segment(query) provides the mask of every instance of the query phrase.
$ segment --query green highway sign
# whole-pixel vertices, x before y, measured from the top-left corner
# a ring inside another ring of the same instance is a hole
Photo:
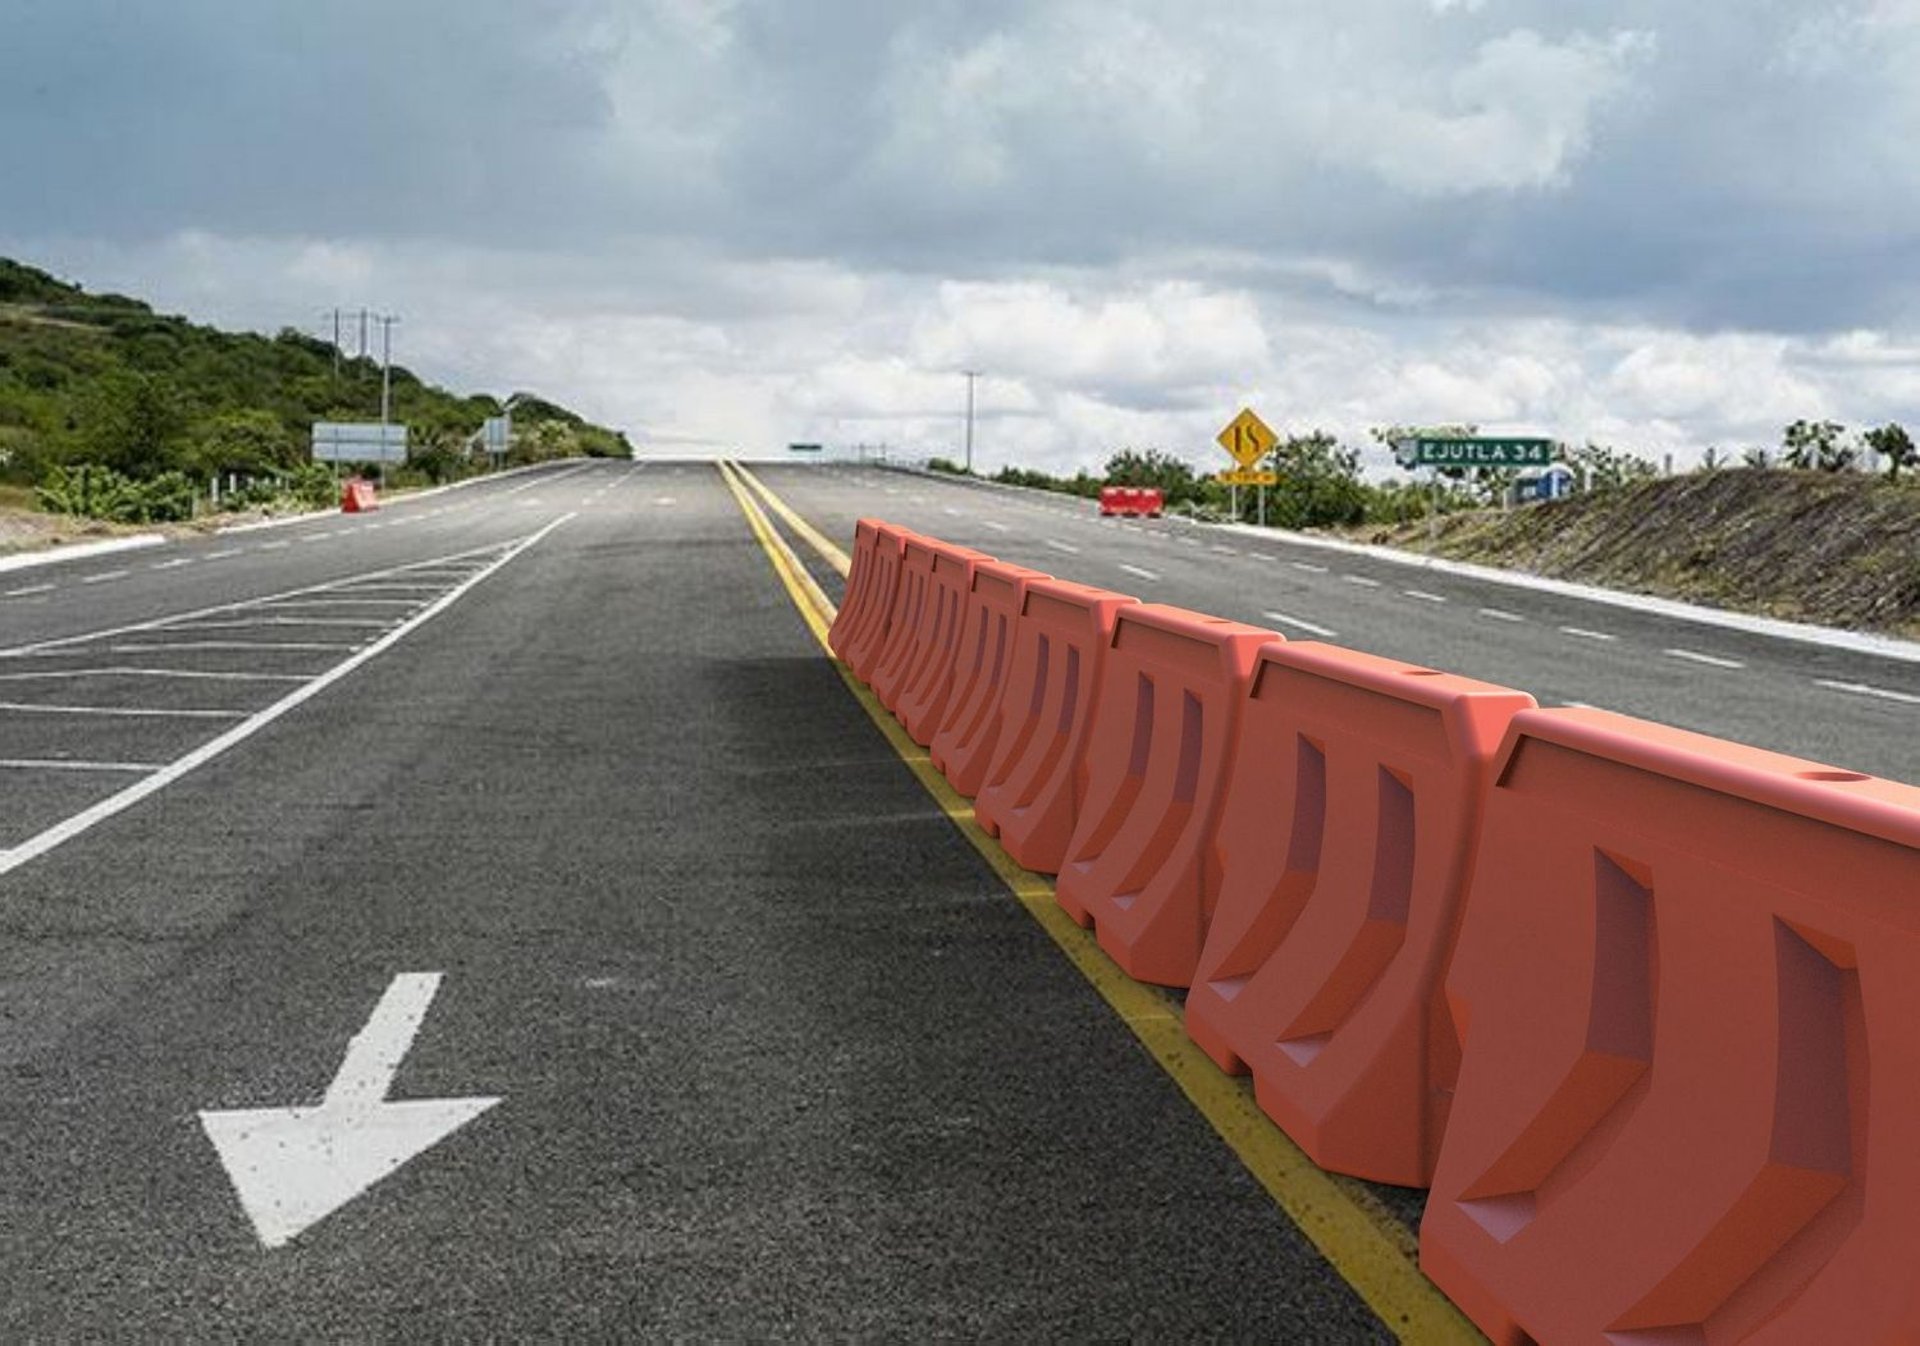
[[[1423,438],[1395,441],[1396,455],[1402,466],[1519,468],[1549,465],[1553,460],[1555,443],[1545,438]]]
[[[823,446],[819,443],[801,443],[797,442],[787,445],[789,452],[822,452]]]

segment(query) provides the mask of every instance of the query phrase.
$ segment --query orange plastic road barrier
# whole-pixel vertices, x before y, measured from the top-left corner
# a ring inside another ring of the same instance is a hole
[[[1458,1088],[1421,1234],[1423,1269],[1497,1342],[1862,1344],[1920,1341],[1920,888],[1920,790],[1597,711],[1528,711],[1514,718],[1486,808],[1479,859],[1447,992],[1464,1041]]]
[[[341,511],[347,513],[369,512],[378,509],[378,501],[373,483],[361,477],[351,477],[342,482]]]
[[[1209,854],[1257,653],[1263,645],[1282,639],[1272,631],[1148,603],[1119,612],[1102,674],[1087,754],[1087,790],[1056,886],[1056,900],[1079,924],[1095,926],[1100,944],[1131,977],[1181,987],[1191,980],[1201,949],[1214,895]]]
[[[1138,605],[1136,598],[1063,580],[1034,580],[1028,585],[1016,631],[1012,669],[1002,701],[1000,737],[975,804],[976,819],[1021,867],[1038,872],[1055,873],[1060,869],[1085,789],[1085,753],[1102,670],[1118,613]]]
[[[896,622],[900,620],[904,586],[902,582],[905,542],[913,534],[900,526],[876,521],[873,530],[872,557],[873,573],[845,639],[841,656],[861,681],[870,685],[885,653]]]
[[[884,606],[884,596],[875,597],[881,569],[875,555],[882,522],[869,517],[856,520],[855,540],[843,598],[828,636],[829,648],[844,662],[850,662],[848,650],[853,634],[876,606]]]
[[[964,620],[976,565],[994,559],[975,550],[929,539],[920,540],[933,553],[927,593],[913,655],[891,707],[916,744],[928,747],[950,702],[956,667],[960,659]]]
[[[1513,715],[1536,704],[1524,693],[1319,643],[1286,643],[1262,648],[1243,715],[1216,843],[1221,868],[1218,900],[1186,1007],[1187,1033],[1226,1070],[1252,1069],[1258,1104],[1323,1168],[1407,1187],[1429,1184],[1458,1068],[1458,1049],[1444,1000],[1443,972],[1452,950],[1493,760]]]
[[[932,585],[935,540],[910,533],[905,538],[899,575],[883,651],[869,682],[873,691],[890,711],[896,708],[901,690],[915,668]]]
[[[943,721],[930,744],[930,759],[959,793],[971,797],[980,793],[1002,725],[1002,696],[1012,667],[1016,632],[1027,588],[1031,581],[1048,578],[1041,572],[999,561],[985,561],[974,567],[951,694]]]

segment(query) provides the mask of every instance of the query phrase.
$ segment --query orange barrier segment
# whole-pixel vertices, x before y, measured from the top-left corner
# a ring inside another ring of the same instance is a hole
[[[1447,992],[1464,1044],[1458,1087],[1421,1233],[1422,1267],[1496,1342],[1725,1343],[1891,1343],[1920,1337],[1920,790],[1602,712],[1528,711],[1514,718],[1486,807],[1479,859]]]
[[[875,555],[881,521],[870,518],[859,518],[856,523],[850,570],[846,580],[843,598],[828,634],[828,644],[835,656],[846,662],[849,658],[847,650],[854,632],[875,603],[874,591],[880,568]]]
[[[1491,765],[1513,715],[1536,704],[1524,693],[1320,643],[1271,644],[1261,650],[1243,713],[1216,844],[1220,866],[1219,895],[1186,1006],[1186,1031],[1223,1069],[1252,1069],[1258,1104],[1323,1168],[1387,1183],[1424,1187],[1431,1179],[1459,1061],[1442,976],[1454,943]]]
[[[1000,736],[975,805],[976,818],[1022,868],[1055,874],[1061,866],[1085,788],[1085,751],[1102,669],[1119,611],[1138,605],[1136,598],[1063,580],[1049,579],[1029,582],[1016,628],[1013,663],[1003,698]]]
[[[960,794],[971,797],[980,793],[1003,722],[1002,697],[1012,667],[1016,632],[1027,588],[1032,581],[1049,578],[1041,572],[999,561],[986,561],[974,567],[951,694],[945,718],[929,744],[931,762]]]
[[[923,620],[926,613],[933,568],[934,540],[914,533],[906,533],[882,652],[874,666],[869,685],[888,710],[893,710],[918,654]]]
[[[1056,885],[1056,900],[1081,926],[1094,925],[1100,945],[1136,980],[1186,986],[1196,966],[1211,909],[1217,870],[1209,863],[1211,846],[1256,655],[1262,646],[1282,638],[1270,631],[1163,605],[1144,604],[1119,611],[1103,669],[1087,751],[1087,789]]]
[[[372,512],[378,508],[378,498],[373,483],[361,477],[351,477],[342,482],[341,509],[344,513]]]
[[[914,654],[900,685],[893,709],[910,736],[919,746],[928,746],[949,703],[956,666],[959,662],[965,615],[976,565],[994,559],[976,550],[926,539],[932,558],[927,594]]]
[[[872,577],[846,638],[846,647],[842,657],[860,680],[870,684],[887,648],[901,597],[905,542],[913,534],[900,526],[876,521],[873,531]]]

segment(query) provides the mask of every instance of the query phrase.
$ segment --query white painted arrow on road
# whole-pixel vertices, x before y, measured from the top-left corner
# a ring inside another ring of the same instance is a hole
[[[318,1106],[200,1112],[200,1119],[263,1246],[277,1248],[364,1193],[369,1187],[502,1101],[497,1096],[391,1102],[385,1097],[441,983],[442,973],[403,973],[394,978],[362,1031],[353,1038],[338,1073]]]

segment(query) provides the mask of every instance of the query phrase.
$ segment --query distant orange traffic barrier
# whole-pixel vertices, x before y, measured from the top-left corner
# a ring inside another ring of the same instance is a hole
[[[1088,745],[1086,792],[1055,888],[1058,903],[1082,925],[1094,925],[1101,946],[1136,980],[1186,986],[1198,961],[1213,897],[1207,877],[1210,847],[1257,651],[1280,637],[1273,632],[1162,605],[1144,604],[1119,611],[1103,669]]]
[[[1159,518],[1164,511],[1164,491],[1159,488],[1107,486],[1100,489],[1098,499],[1099,513],[1103,516],[1142,517]]]
[[[992,558],[979,551],[923,538],[932,554],[932,566],[927,579],[927,592],[913,655],[897,691],[895,713],[914,741],[924,747],[929,745],[949,703],[955,669],[959,660],[965,611],[971,594],[975,566]]]
[[[371,512],[378,508],[378,498],[373,483],[358,476],[347,478],[342,484],[340,505],[342,512],[349,513]]]
[[[1041,572],[999,561],[983,561],[974,566],[948,707],[930,745],[930,759],[960,794],[971,797],[978,795],[1000,735],[1003,693],[1011,671],[1020,612],[1029,583],[1048,577]]]
[[[1019,865],[1041,873],[1057,873],[1063,862],[1084,790],[1085,750],[1101,672],[1118,613],[1139,604],[1136,598],[1063,580],[1046,579],[1029,582],[1016,629],[1013,664],[1002,699],[1001,734],[975,805],[977,819]]]
[[[847,587],[856,609],[849,620],[839,655],[863,682],[870,682],[886,650],[900,592],[905,540],[912,534],[902,527],[872,520],[871,551],[859,551],[860,537],[856,528],[856,552]]]
[[[1447,992],[1464,1039],[1458,1090],[1421,1232],[1422,1267],[1497,1342],[1891,1343],[1920,1341],[1915,1252],[1920,1248],[1920,790],[1594,710],[1526,711],[1514,719],[1486,807],[1479,860]]]
[[[1220,867],[1219,897],[1185,1010],[1188,1035],[1226,1069],[1252,1069],[1259,1105],[1322,1167],[1382,1182],[1423,1187],[1430,1181],[1457,1073],[1458,1051],[1444,1000],[1443,973],[1453,945],[1494,755],[1514,714],[1536,704],[1524,693],[1315,642],[1263,647],[1241,722],[1216,845]]]

